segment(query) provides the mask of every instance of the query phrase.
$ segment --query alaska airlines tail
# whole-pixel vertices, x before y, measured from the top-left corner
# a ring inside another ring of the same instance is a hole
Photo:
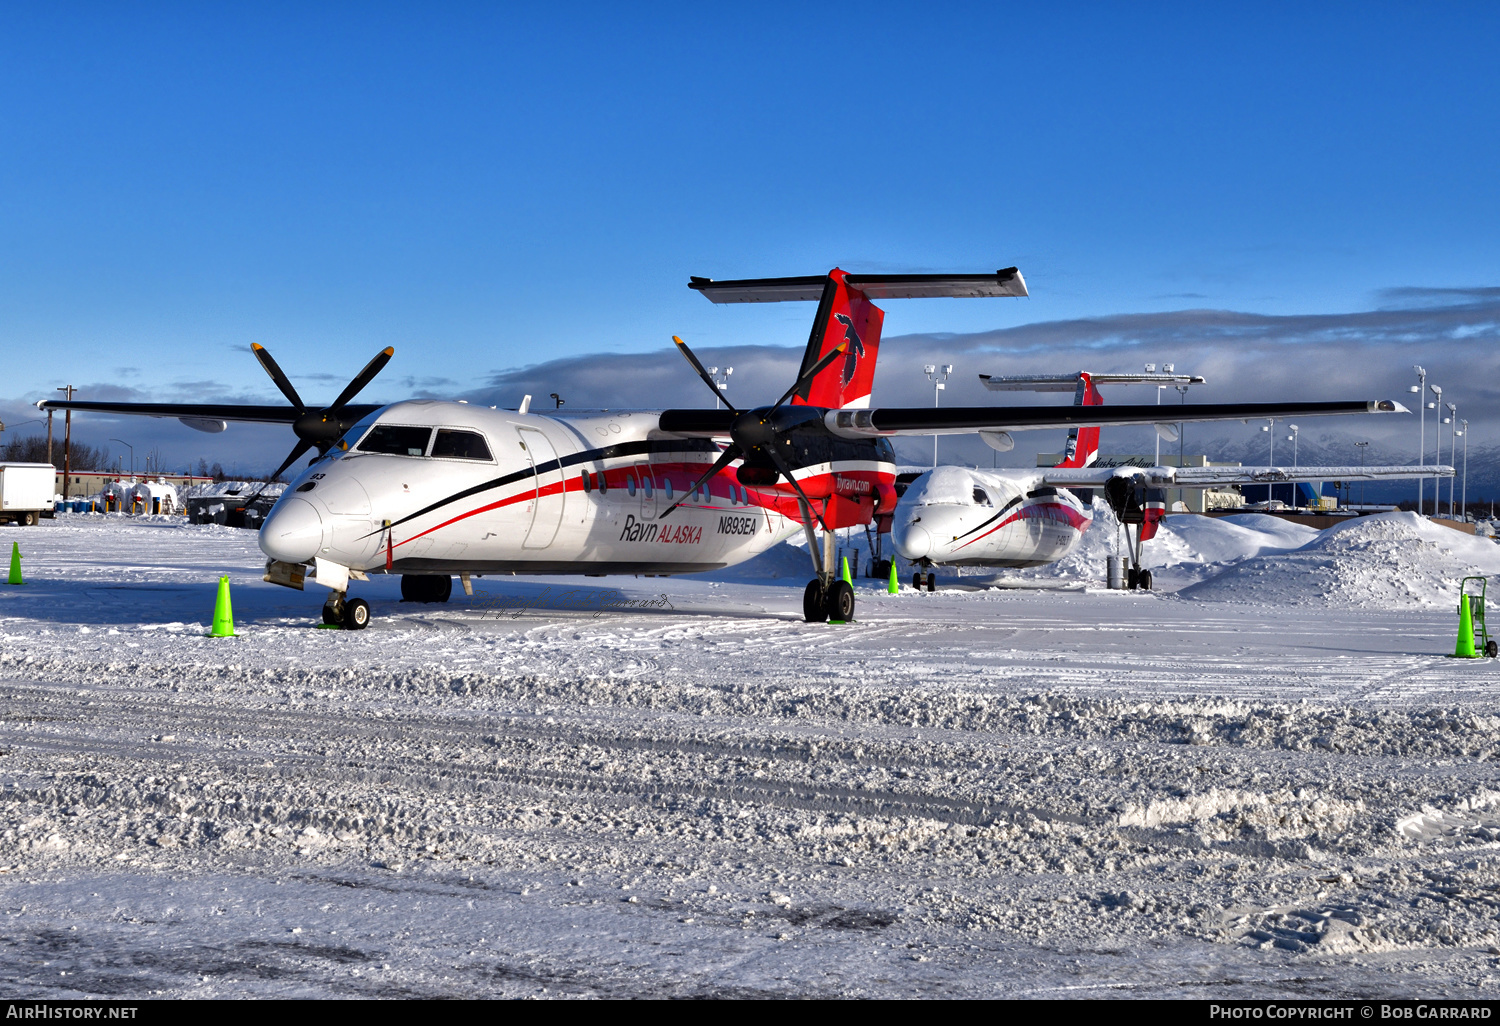
[[[722,281],[693,277],[688,285],[716,303],[799,301],[819,302],[798,377],[813,368],[830,350],[847,341],[846,352],[804,385],[789,401],[793,404],[837,409],[869,407],[884,314],[872,301],[900,298],[1027,296],[1026,285],[1019,271],[1013,267],[990,274],[964,275],[853,275],[836,268],[823,276]]]

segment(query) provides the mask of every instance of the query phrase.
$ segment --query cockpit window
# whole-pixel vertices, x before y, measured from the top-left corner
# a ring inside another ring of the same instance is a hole
[[[990,506],[991,502],[989,497],[985,490],[978,486],[974,486],[972,495],[974,504]]]
[[[475,432],[440,428],[437,431],[431,454],[434,458],[451,458],[489,461],[493,458],[483,436]]]
[[[356,447],[358,452],[418,456],[425,456],[427,444],[432,433],[432,428],[387,424],[380,424],[369,432]]]

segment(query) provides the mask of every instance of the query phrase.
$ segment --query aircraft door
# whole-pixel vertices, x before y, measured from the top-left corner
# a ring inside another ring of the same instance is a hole
[[[654,479],[653,469],[649,463],[640,466],[640,500],[641,518],[643,522],[650,522],[655,520],[658,503],[658,498],[657,494],[659,482]]]
[[[551,443],[541,431],[531,428],[519,427],[518,433],[532,466],[535,494],[531,503],[532,513],[523,548],[535,549],[548,547],[555,537],[564,512],[565,497],[564,482],[556,453]]]

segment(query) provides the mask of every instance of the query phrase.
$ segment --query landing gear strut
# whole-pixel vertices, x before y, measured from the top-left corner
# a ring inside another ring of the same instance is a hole
[[[1126,587],[1130,590],[1152,590],[1152,573],[1140,565],[1146,533],[1147,510],[1152,509],[1158,517],[1164,503],[1164,494],[1160,489],[1148,488],[1142,479],[1113,478],[1105,487],[1105,496],[1126,534],[1127,551],[1130,564],[1126,574]],[[1134,526],[1134,540],[1129,536]]]
[[[804,594],[804,619],[808,622],[848,622],[854,620],[855,594],[850,583],[837,578],[834,570],[835,554],[835,535],[830,531],[824,531],[821,547],[812,529],[814,518],[808,502],[799,499],[805,533],[809,546],[809,551],[817,577],[807,585]]]

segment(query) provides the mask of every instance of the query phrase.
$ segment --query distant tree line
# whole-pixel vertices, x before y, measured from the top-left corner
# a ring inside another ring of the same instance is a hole
[[[0,451],[0,457],[8,462],[49,463],[46,437],[39,435],[9,440]],[[73,471],[93,472],[109,469],[109,452],[107,448],[98,448],[76,441],[68,448],[69,468]],[[64,467],[64,446],[61,438],[53,441],[53,455],[51,461],[60,472]]]

